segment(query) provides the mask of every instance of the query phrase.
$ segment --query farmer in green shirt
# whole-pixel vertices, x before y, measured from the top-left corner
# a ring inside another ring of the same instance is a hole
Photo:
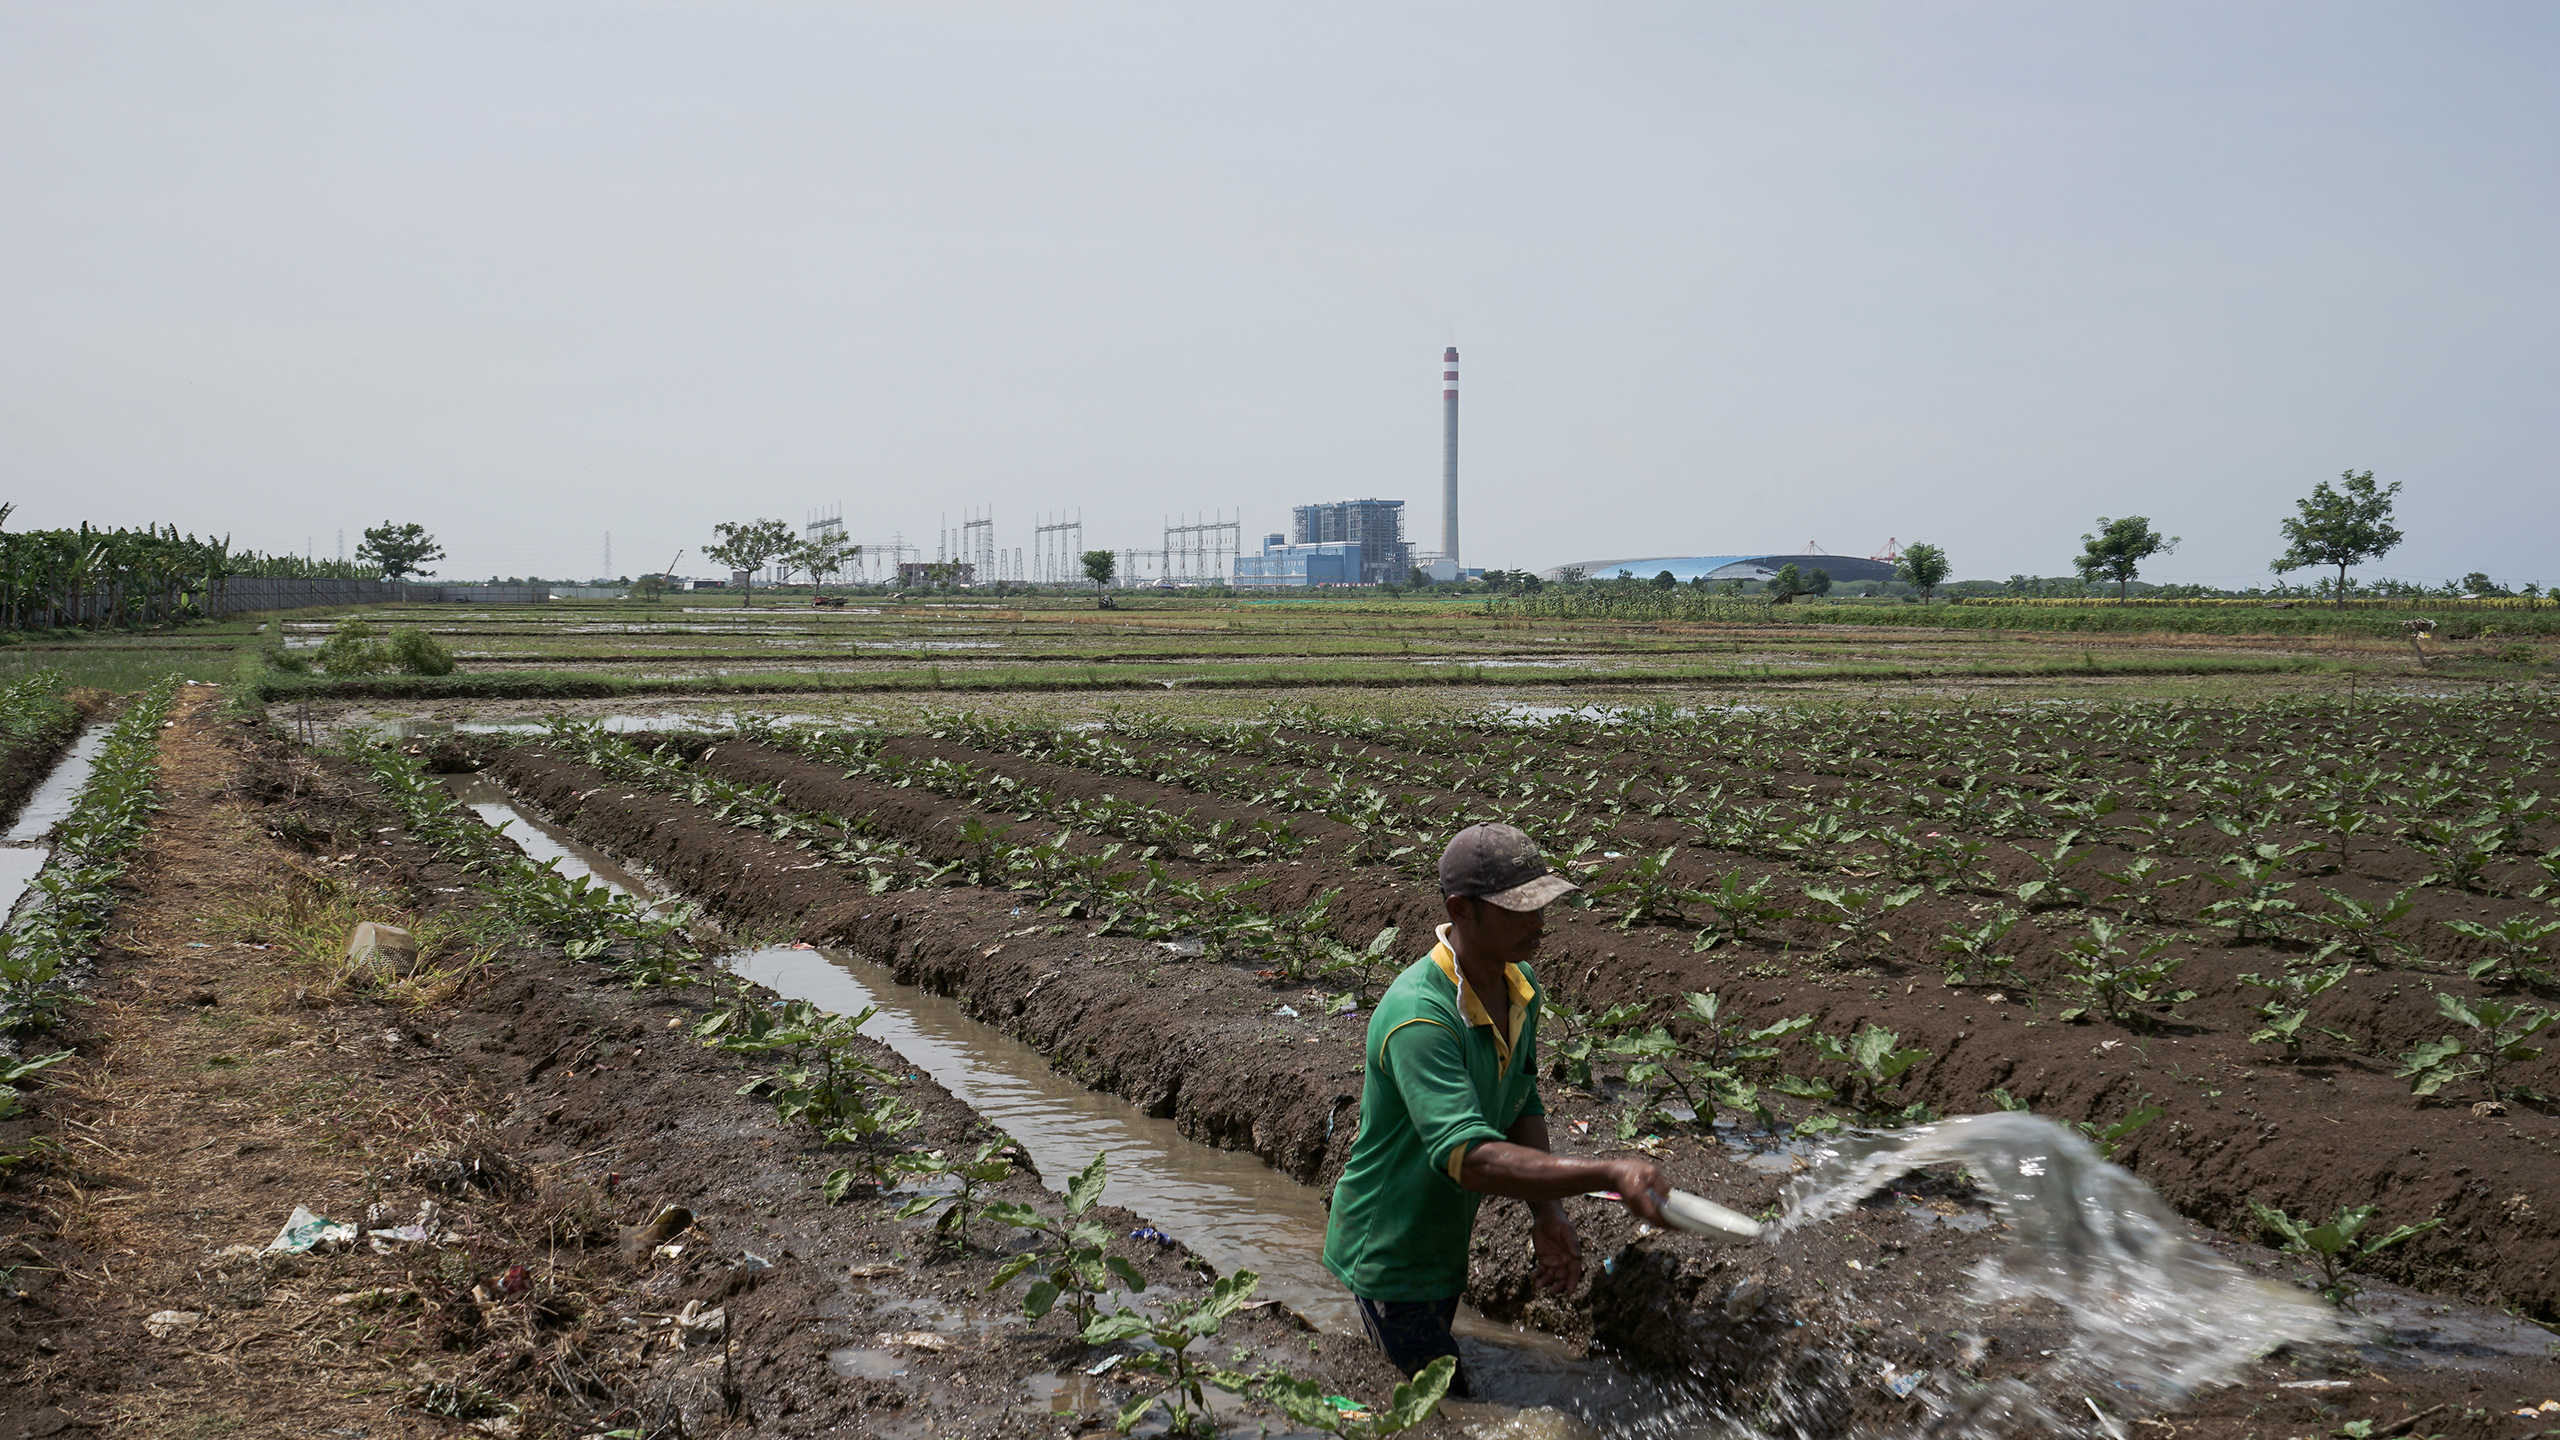
[[[1370,1337],[1408,1377],[1439,1356],[1459,1354],[1450,1326],[1467,1280],[1470,1234],[1482,1195],[1506,1196],[1530,1203],[1538,1281],[1554,1294],[1570,1293],[1583,1275],[1578,1242],[1560,1201],[1589,1191],[1615,1191],[1638,1217],[1662,1225],[1657,1197],[1668,1188],[1656,1166],[1642,1159],[1584,1160],[1554,1157],[1536,1084],[1536,1031],[1541,992],[1528,964],[1543,936],[1543,907],[1577,887],[1550,871],[1534,840],[1511,826],[1488,824],[1464,829],[1446,848],[1438,867],[1447,915],[1433,952],[1401,973],[1375,1008],[1368,1028],[1359,1134],[1331,1201],[1324,1262],[1354,1295]],[[1449,1393],[1472,1394],[1462,1367]]]

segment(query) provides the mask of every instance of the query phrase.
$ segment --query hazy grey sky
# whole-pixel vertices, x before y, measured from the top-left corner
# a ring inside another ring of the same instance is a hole
[[[622,573],[698,556],[714,521],[842,504],[857,540],[931,539],[940,515],[991,504],[1001,544],[1029,547],[1033,511],[1081,506],[1092,545],[1151,546],[1166,511],[1241,510],[1248,535],[1285,527],[1290,504],[1359,494],[1408,498],[1415,537],[1437,538],[1441,346],[1465,352],[1465,559],[1507,568],[1617,555],[1941,543],[1963,577],[2063,571],[2096,516],[2140,512],[2187,541],[2159,578],[2259,581],[2291,499],[2349,466],[2403,482],[2404,548],[2368,574],[2560,581],[2555,384],[2560,378],[2560,7],[2538,4],[971,5],[503,3],[0,3],[0,490],[22,526],[160,521],[290,550],[390,517],[425,522],[453,551],[446,575],[593,573],[608,528]]]

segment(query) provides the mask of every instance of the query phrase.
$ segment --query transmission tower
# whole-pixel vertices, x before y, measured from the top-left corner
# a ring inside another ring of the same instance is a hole
[[[1065,519],[1063,511],[1054,517],[1036,520],[1035,527],[1038,582],[1046,584],[1072,583],[1082,578],[1080,557],[1083,545],[1083,530],[1080,508],[1073,519]]]
[[[1226,519],[1222,510],[1213,513],[1217,517],[1203,522],[1196,514],[1187,522],[1178,524],[1166,518],[1162,554],[1166,578],[1181,581],[1203,582],[1231,577],[1240,547],[1240,518]]]

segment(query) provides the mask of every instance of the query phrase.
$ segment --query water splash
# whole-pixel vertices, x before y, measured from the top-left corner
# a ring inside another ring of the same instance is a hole
[[[2151,1187],[2101,1157],[2083,1137],[2049,1120],[2021,1112],[1964,1116],[1897,1132],[1854,1136],[1816,1149],[1814,1167],[1787,1187],[1780,1232],[1841,1215],[1867,1195],[1913,1167],[1960,1163],[1978,1175],[2013,1234],[2010,1246],[1975,1269],[1977,1301],[2045,1299],[2064,1307],[2076,1330],[2074,1345],[2057,1360],[2057,1370],[2112,1386],[2130,1385],[2163,1400],[2231,1379],[2245,1363],[2281,1345],[2349,1339],[2338,1315],[2299,1290],[2253,1278],[2192,1239],[2185,1224]]]

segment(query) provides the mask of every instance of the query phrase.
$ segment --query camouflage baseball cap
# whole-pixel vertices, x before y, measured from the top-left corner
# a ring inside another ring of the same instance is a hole
[[[1535,841],[1519,829],[1503,824],[1479,824],[1461,831],[1446,847],[1438,865],[1443,895],[1475,897],[1514,912],[1533,912],[1580,887],[1552,872]]]

